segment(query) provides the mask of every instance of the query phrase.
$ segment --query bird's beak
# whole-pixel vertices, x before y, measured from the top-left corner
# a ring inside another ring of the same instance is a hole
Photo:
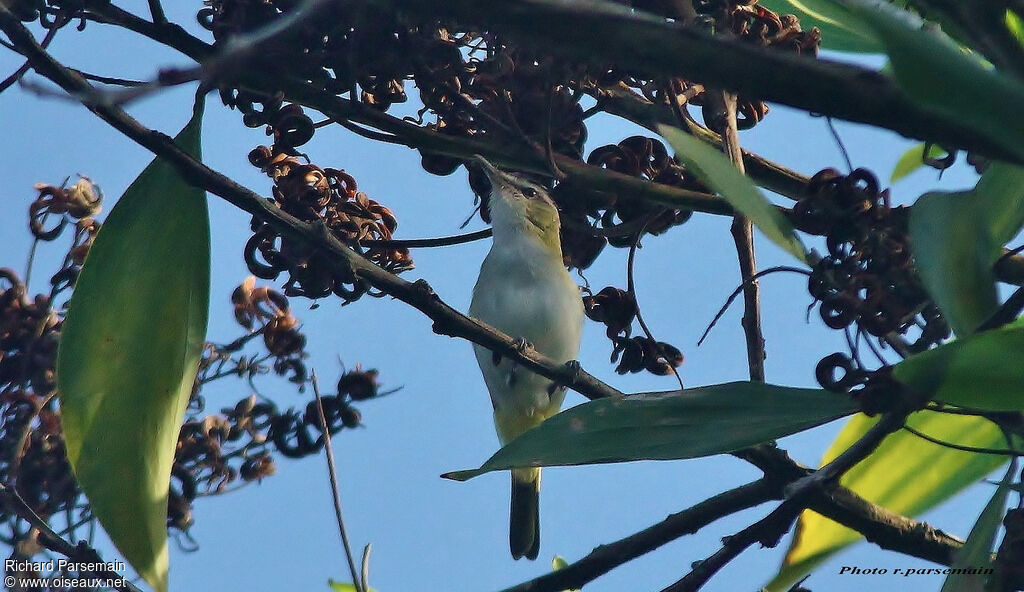
[[[483,171],[490,181],[493,186],[499,184],[507,184],[508,182],[507,175],[498,169],[482,156],[478,154],[472,155],[472,161],[476,163]]]

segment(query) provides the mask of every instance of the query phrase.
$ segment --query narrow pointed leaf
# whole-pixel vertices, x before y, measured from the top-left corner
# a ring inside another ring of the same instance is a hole
[[[89,252],[71,300],[58,351],[57,373],[67,454],[76,477],[105,531],[134,569],[158,592],[166,592],[168,563],[166,521],[170,472],[178,434],[195,378],[205,336],[209,295],[209,223],[204,192],[186,183],[168,163],[156,158],[134,181],[109,214]],[[201,107],[175,140],[184,150],[199,157]]]
[[[982,332],[909,357],[893,367],[893,378],[936,401],[964,407],[993,411],[1024,411],[1024,365],[1018,362],[1024,352],[1024,322],[1018,321],[1003,328]]]
[[[734,382],[685,390],[629,396],[621,399],[603,399],[591,401],[557,414],[537,427],[526,432],[502,448],[478,469],[449,473],[444,477],[463,481],[487,472],[518,467],[590,464],[645,460],[665,460],[691,458],[734,451],[805,430],[855,412],[856,406],[849,398],[822,390],[792,388],[748,382]]]
[[[801,29],[807,31],[816,26],[822,33],[821,48],[839,51],[865,53],[881,53],[883,48],[872,28],[853,15],[849,9],[834,0],[760,0],[758,4],[782,14],[794,14],[799,18]]]
[[[924,166],[925,154],[925,148],[928,147],[927,158],[938,158],[947,155],[946,151],[937,145],[921,143],[912,147],[901,156],[895,166],[891,174],[890,183],[894,183],[903,179],[920,168]]]
[[[945,116],[956,125],[970,127],[1018,158],[1024,158],[1024,120],[1018,116],[1019,106],[1024,103],[1024,83],[986,67],[982,61],[964,51],[954,42],[933,27],[924,26],[919,19],[884,2],[857,0],[846,0],[847,4],[862,21],[871,26],[890,58],[897,83],[913,99],[929,109]]]
[[[950,498],[968,486],[976,482],[1005,462],[1005,456],[964,452],[935,444],[905,431],[899,431],[886,438],[874,453],[856,465],[841,478],[841,483],[870,501],[895,512],[910,516],[919,514]],[[765,592],[785,592],[794,583],[836,553],[862,537],[858,533],[807,509],[799,518],[794,537],[778,574],[765,588]],[[921,432],[943,441],[980,448],[1005,447],[1005,437],[995,424],[981,417],[921,411],[910,415],[907,424]],[[822,465],[828,463],[860,438],[878,419],[859,414],[851,418],[824,455]]]
[[[980,515],[963,546],[958,553],[951,568],[963,570],[970,570],[974,573],[951,573],[944,582],[941,592],[984,592],[987,578],[972,571],[992,567],[992,551],[997,533],[1002,521],[1003,514],[1017,466],[1015,462],[1011,462],[1003,479]]]
[[[726,156],[697,138],[678,129],[660,124],[657,131],[666,139],[689,170],[698,176],[702,182],[709,186],[758,227],[765,236],[803,262],[807,261],[806,249],[796,235],[792,225],[760,191],[752,181],[736,169]]]

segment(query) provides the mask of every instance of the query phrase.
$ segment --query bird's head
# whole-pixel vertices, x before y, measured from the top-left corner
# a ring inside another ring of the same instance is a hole
[[[480,155],[474,155],[473,160],[486,174],[491,186],[489,204],[495,241],[502,241],[505,237],[525,234],[535,236],[547,247],[555,251],[561,258],[561,252],[559,235],[560,227],[558,210],[545,189],[539,185],[523,177],[501,171]]]

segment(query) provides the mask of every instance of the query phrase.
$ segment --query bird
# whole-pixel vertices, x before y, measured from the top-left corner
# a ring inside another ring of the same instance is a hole
[[[502,171],[477,154],[472,159],[484,172],[490,183],[489,209],[491,217],[493,241],[474,288],[469,312],[470,316],[512,336],[520,347],[530,347],[560,363],[574,363],[579,353],[584,313],[580,290],[565,267],[560,242],[560,223],[558,209],[545,188],[521,176]],[[515,361],[495,354],[475,343],[474,352],[491,399],[494,423],[500,443],[504,445],[558,412],[565,397],[565,387],[517,365]],[[513,558],[537,559],[540,544],[539,521],[540,468],[518,468],[511,471],[511,491],[509,543]]]

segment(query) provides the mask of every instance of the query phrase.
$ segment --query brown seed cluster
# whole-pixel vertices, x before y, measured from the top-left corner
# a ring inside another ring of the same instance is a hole
[[[638,313],[634,297],[629,292],[610,286],[603,288],[600,292],[584,297],[584,309],[587,317],[606,326],[606,334],[613,344],[613,351],[610,359],[612,363],[618,362],[616,372],[620,374],[635,373],[645,370],[653,374],[661,376],[670,374],[683,363],[684,356],[677,348],[667,343],[653,340],[645,336],[631,337],[632,325]]]
[[[418,98],[417,118],[405,118],[437,134],[491,141],[550,158],[555,155],[583,161],[588,132],[582,98],[599,95],[602,89],[626,87],[660,104],[685,100],[701,105],[703,87],[687,80],[655,80],[622,70],[614,64],[575,64],[525,50],[497,34],[439,21],[417,21],[380,9],[368,10],[353,8],[324,26],[312,27],[265,49],[256,59],[264,72],[302,80],[329,94],[343,96],[366,107],[385,112]],[[606,237],[586,230],[599,223],[602,228],[652,214],[650,206],[616,201],[612,195],[582,191],[567,184],[553,191],[566,222],[563,249],[567,263],[580,268],[587,268],[606,245]],[[780,16],[752,2],[700,1],[693,3],[702,22],[713,22],[740,41],[786,51],[815,54],[821,37],[816,29],[804,32],[793,15]],[[595,149],[586,160],[627,174],[694,189],[694,179],[668,157],[659,140],[635,137]],[[198,19],[221,44],[240,34],[276,21],[295,7],[294,0],[208,0]],[[242,111],[247,126],[269,125],[280,105],[280,95],[260,96],[231,87],[221,90],[225,103]],[[422,167],[433,174],[448,175],[464,162],[455,156],[422,151]],[[753,127],[767,112],[767,107],[757,98],[740,98],[740,127]],[[655,234],[684,221],[690,213],[669,209],[650,220],[646,233]],[[672,18],[679,18],[673,2],[639,1],[627,3]],[[488,218],[486,181],[470,172],[470,184],[485,203],[480,216]],[[626,246],[628,233],[611,236],[613,246]],[[261,163],[288,151],[276,149]],[[267,237],[259,237],[266,249],[274,253]],[[324,293],[324,280],[313,293]],[[410,82],[418,93],[411,97]]]
[[[55,380],[56,352],[66,308],[61,302],[73,286],[99,224],[91,217],[99,212],[100,192],[84,178],[72,187],[37,185],[38,197],[29,207],[30,231],[40,240],[52,243],[68,228],[73,228],[60,269],[50,279],[48,293],[30,297],[27,283],[11,268],[0,268],[0,483],[17,490],[34,511],[74,540],[78,528],[87,528],[94,520],[74,478],[66,457]],[[280,411],[277,403],[263,396],[249,395],[219,413],[205,414],[204,386],[214,381],[233,378],[246,381],[243,388],[251,393],[262,375],[272,373],[287,378],[301,394],[308,383],[306,340],[284,294],[255,284],[255,278],[247,278],[231,295],[234,317],[246,334],[227,344],[206,343],[185,422],[180,431],[173,466],[168,518],[168,528],[184,533],[193,522],[192,505],[197,496],[224,492],[229,484],[255,482],[275,473],[274,454],[296,457],[319,452],[324,442],[319,414],[309,394],[301,413],[289,408]],[[339,377],[337,391],[323,396],[326,423],[331,434],[360,424],[360,414],[351,404],[380,395],[376,370],[364,370],[357,366]],[[15,555],[24,559],[42,551],[35,529],[26,529],[22,520],[9,508],[0,504],[0,541],[11,546]]]
[[[371,261],[397,274],[413,267],[409,250],[402,248],[360,247],[361,242],[369,240],[390,240],[398,222],[391,210],[358,191],[356,180],[343,170],[318,167],[293,153],[292,147],[308,140],[312,134],[312,123],[297,105],[288,105],[276,111],[267,126],[276,139],[272,147],[260,146],[249,153],[249,161],[273,180],[273,198],[275,205],[304,222],[322,225],[334,237],[365,254]],[[285,294],[316,299],[333,293],[347,302],[352,302],[369,291],[369,284],[332,264],[328,255],[318,252],[307,243],[284,236],[269,224],[254,217],[252,223],[253,235],[245,247],[245,260],[251,272],[264,279],[275,279],[283,272],[288,273]]]
[[[805,232],[825,237],[828,253],[813,266],[808,285],[809,294],[819,303],[819,314],[828,327],[839,330],[853,329],[878,338],[894,335],[911,338],[909,352],[924,351],[951,336],[949,326],[929,298],[915,271],[907,235],[907,209],[890,206],[888,189],[882,191],[875,176],[865,169],[858,169],[846,176],[833,169],[825,169],[816,174],[808,184],[807,194],[793,209],[793,221],[797,228]],[[833,354],[819,362],[817,375],[823,387],[846,392],[865,383],[870,373],[863,371],[862,364],[844,354]]]

